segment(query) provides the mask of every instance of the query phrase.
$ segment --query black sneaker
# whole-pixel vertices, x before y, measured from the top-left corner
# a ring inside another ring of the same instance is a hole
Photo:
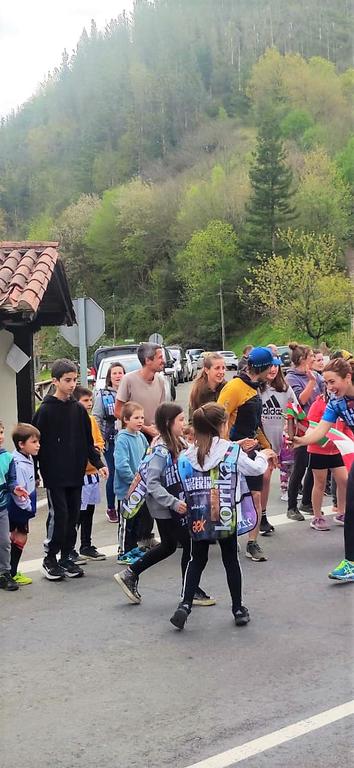
[[[250,621],[250,617],[248,609],[244,606],[242,606],[233,613],[235,621],[236,626],[241,626],[245,625]]]
[[[314,511],[311,503],[308,504],[300,503],[299,508],[302,512],[304,512],[309,515],[314,515]]]
[[[177,609],[173,615],[170,619],[170,621],[178,630],[183,630],[185,624],[187,620],[188,616],[190,612],[189,608],[187,604],[180,604]]]
[[[207,595],[200,587],[198,587],[195,592],[193,600],[193,605],[206,606],[211,606],[216,604],[216,600],[212,597]]]
[[[83,565],[83,564],[87,563],[87,561],[86,557],[82,556],[80,551],[80,555],[75,549],[70,552],[69,557],[73,562],[79,565]]]
[[[65,559],[61,559],[59,562],[59,566],[64,570],[65,576],[72,578],[78,578],[84,576],[84,570],[78,565],[69,557]]]
[[[65,577],[65,572],[63,568],[58,564],[55,556],[49,556],[49,555],[44,558],[41,568],[43,575],[49,580],[61,580]]]
[[[274,531],[274,526],[269,523],[266,513],[263,513],[261,518],[260,529],[261,534],[264,536],[272,534]]]
[[[141,596],[137,589],[138,581],[138,577],[128,568],[123,571],[115,574],[114,578],[117,582],[129,600],[131,602],[135,604],[141,603]]]
[[[15,591],[19,589],[19,585],[14,580],[11,576],[11,572],[4,572],[0,574],[0,588],[5,590],[6,591]]]
[[[248,541],[246,549],[246,556],[256,562],[265,561],[268,560],[263,551],[257,542],[258,541]]]
[[[305,519],[301,512],[296,508],[297,509],[288,509],[287,512],[287,517],[292,520],[297,521],[304,521]]]
[[[93,545],[86,547],[80,547],[80,557],[82,557],[82,562],[89,560],[99,560],[101,561],[106,559],[106,554],[99,552]]]

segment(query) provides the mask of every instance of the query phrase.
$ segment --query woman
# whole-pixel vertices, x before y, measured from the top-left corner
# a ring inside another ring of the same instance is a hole
[[[222,389],[226,385],[225,377],[226,367],[224,359],[222,355],[218,353],[211,353],[205,356],[203,367],[195,380],[191,390],[189,406],[189,419],[191,422],[194,411],[202,405],[208,402],[216,402]]]
[[[292,388],[299,403],[307,415],[310,407],[319,395],[323,394],[325,390],[323,377],[313,370],[314,356],[313,350],[308,345],[299,345],[295,342],[291,342],[288,347],[292,350],[292,367],[286,375],[286,381]],[[304,521],[304,517],[297,507],[297,500],[303,478],[305,473],[301,510],[312,514],[311,496],[313,484],[312,471],[306,472],[308,461],[307,449],[299,448],[295,455],[293,468],[288,487],[288,505],[287,518],[297,521]]]
[[[115,471],[114,460],[114,441],[117,430],[114,412],[117,391],[121,380],[125,374],[125,369],[123,365],[119,363],[112,363],[109,368],[106,377],[105,388],[97,392],[92,412],[98,422],[105,444],[104,455],[109,472],[109,476],[106,485],[106,491],[107,507],[106,516],[110,523],[119,523],[119,504],[117,501],[117,510],[115,505],[114,482],[114,475]]]
[[[262,400],[262,415],[261,419],[262,429],[271,446],[278,458],[281,474],[282,477],[289,467],[282,467],[281,462],[281,452],[283,441],[283,436],[286,420],[285,416],[287,403],[289,402],[297,403],[296,397],[292,389],[285,380],[283,374],[280,364],[276,365],[272,365],[268,371],[266,383],[261,387],[260,392]],[[262,509],[262,515],[260,527],[260,532],[264,535],[268,535],[274,531],[274,527],[268,522],[266,511],[269,494],[271,475],[274,467],[270,466],[263,478],[263,485],[261,497]]]
[[[317,427],[302,437],[295,437],[293,441],[294,446],[298,451],[307,446],[315,444],[326,435],[330,427],[334,425],[339,417],[354,432],[354,361],[350,363],[341,358],[330,361],[324,368],[324,377],[330,397],[324,413]],[[341,581],[354,581],[354,461],[349,472],[346,499],[346,508],[344,524],[345,558],[339,565],[330,572],[329,578]]]

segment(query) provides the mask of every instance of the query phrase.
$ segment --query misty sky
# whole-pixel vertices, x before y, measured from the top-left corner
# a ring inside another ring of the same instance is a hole
[[[133,6],[133,0],[31,0],[9,0],[1,4],[0,13],[0,115],[4,115],[21,104],[32,95],[47,73],[60,63],[62,53],[65,47],[70,54],[75,47],[85,25],[89,32],[91,19],[95,19],[98,28],[103,28],[110,19],[116,17],[125,9],[129,12]]]

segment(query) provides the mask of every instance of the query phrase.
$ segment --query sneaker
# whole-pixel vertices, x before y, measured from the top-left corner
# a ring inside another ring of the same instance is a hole
[[[342,581],[354,581],[354,562],[345,559],[327,575],[331,579]]]
[[[207,595],[200,587],[198,587],[195,592],[193,600],[193,605],[200,606],[211,606],[216,604],[216,600],[212,597]]]
[[[281,494],[280,500],[286,502],[288,501],[288,493],[289,492],[285,491]]]
[[[337,514],[338,512],[338,508],[336,504],[333,504],[332,509],[333,510],[331,510],[333,514]]]
[[[80,547],[80,555],[83,559],[80,561],[83,562],[89,560],[99,560],[101,561],[106,559],[106,554],[99,552],[93,545],[86,547]]]
[[[313,509],[312,504],[305,504],[301,503],[299,506],[299,508],[301,511],[307,513],[305,514],[313,515],[314,513]]]
[[[69,558],[75,563],[81,565],[87,563],[87,559],[80,553],[78,553],[75,549],[69,554]]]
[[[305,519],[304,517],[298,509],[288,509],[287,512],[287,516],[290,520],[299,521],[304,521]]]
[[[6,591],[15,591],[19,589],[19,587],[15,580],[12,578],[10,572],[4,572],[0,574],[0,588],[5,590]]]
[[[318,531],[326,531],[330,530],[331,527],[323,516],[319,516],[321,517],[315,517],[311,520],[310,525],[310,527]]]
[[[344,526],[345,518],[345,514],[336,514],[333,519],[335,524],[342,526]]]
[[[117,582],[125,594],[132,603],[137,604],[141,603],[141,596],[137,589],[138,581],[138,577],[128,568],[121,572],[114,575],[114,578]]]
[[[70,578],[78,578],[84,576],[84,570],[78,565],[69,557],[59,560],[59,565],[64,571],[66,576]]]
[[[132,565],[136,561],[136,557],[132,556],[130,552],[123,554],[117,556],[117,562],[123,564],[128,565]]]
[[[138,544],[139,549],[146,551],[155,547],[161,543],[160,540],[156,539],[153,535],[152,537],[140,540]]]
[[[58,564],[55,556],[49,556],[49,555],[44,558],[41,568],[43,575],[49,580],[60,580],[64,578],[65,574],[64,568],[63,568]]]
[[[117,513],[116,509],[113,508],[111,509],[108,508],[106,511],[106,518],[107,518],[109,522],[117,524],[119,521],[118,513]]]
[[[250,621],[250,617],[248,609],[244,606],[242,606],[233,612],[234,617],[236,626],[241,626],[245,625]]]
[[[30,577],[26,576],[20,572],[17,572],[13,579],[17,584],[22,585],[28,585],[33,583],[33,581]]]
[[[179,630],[183,630],[185,624],[188,618],[190,612],[189,608],[187,604],[180,604],[177,609],[173,615],[170,619],[170,622]]]
[[[265,513],[263,514],[262,514],[260,526],[260,531],[264,537],[265,536],[271,534],[274,532],[274,526],[269,523],[266,513]]]
[[[256,562],[267,561],[267,558],[259,545],[257,541],[248,541],[246,548],[246,556]]]

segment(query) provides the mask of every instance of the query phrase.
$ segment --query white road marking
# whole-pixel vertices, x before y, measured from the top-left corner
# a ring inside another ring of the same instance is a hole
[[[244,744],[188,766],[186,768],[228,768],[249,758],[259,754],[267,750],[272,749],[293,739],[300,737],[319,729],[332,724],[349,716],[354,714],[354,700],[351,700],[346,703],[325,711],[313,716],[256,739],[250,741]]]

